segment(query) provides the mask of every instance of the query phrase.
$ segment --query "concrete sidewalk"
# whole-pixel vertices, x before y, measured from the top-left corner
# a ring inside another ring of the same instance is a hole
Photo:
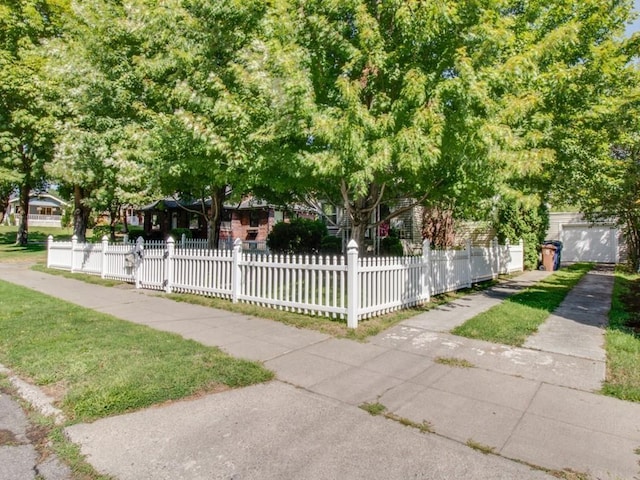
[[[572,327],[590,326],[579,335],[589,341],[589,352],[566,349],[566,343],[542,329],[529,348],[514,348],[456,337],[445,332],[453,325],[493,305],[507,294],[535,281],[545,272],[529,272],[487,294],[466,297],[455,305],[413,318],[362,344],[259,319],[176,302],[132,290],[101,287],[8,265],[0,265],[0,278],[131,321],[174,332],[209,345],[217,345],[233,355],[262,361],[277,374],[278,381],[70,427],[66,431],[98,469],[122,479],[159,478],[474,478],[544,478],[544,473],[506,459],[510,458],[549,469],[571,469],[600,478],[639,478],[640,406],[595,394],[604,378],[605,364],[602,355],[602,328],[610,302],[612,277],[601,272],[589,273],[553,316],[567,329],[563,336],[571,338]],[[365,402],[380,402],[391,412],[414,423],[429,422],[436,435],[426,435],[391,420],[371,416],[356,407]],[[466,359],[476,367],[463,369],[437,363],[438,356]],[[486,456],[462,445],[470,441],[492,449],[501,456]]]

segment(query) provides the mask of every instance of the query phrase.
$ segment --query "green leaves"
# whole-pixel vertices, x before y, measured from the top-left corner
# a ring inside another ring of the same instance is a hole
[[[27,192],[44,182],[44,164],[51,159],[56,134],[55,117],[60,113],[56,85],[47,75],[43,44],[49,39],[62,33],[63,17],[68,8],[68,2],[59,0],[34,1],[28,0],[20,2],[0,2],[0,183],[18,186],[22,192]],[[21,239],[26,241],[27,222],[25,217],[21,223]],[[23,210],[27,205],[22,205]]]

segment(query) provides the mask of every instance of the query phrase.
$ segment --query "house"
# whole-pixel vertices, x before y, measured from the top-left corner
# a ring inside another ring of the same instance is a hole
[[[378,254],[380,250],[380,241],[388,235],[391,228],[395,230],[403,245],[405,253],[410,254],[421,252],[422,246],[422,208],[418,206],[411,209],[392,219],[387,223],[382,224],[377,227],[370,227],[366,230],[364,243],[368,254]],[[345,251],[351,234],[351,221],[347,216],[344,207],[321,202],[316,207],[315,212],[326,223],[329,234],[341,238],[343,243],[343,251]],[[376,224],[388,215],[391,210],[385,205],[380,205],[371,215],[371,223]]]
[[[425,229],[425,206],[415,205],[409,209],[392,218],[388,222],[380,224],[377,228],[372,227],[367,230],[365,236],[365,242],[368,253],[373,254],[379,254],[381,240],[387,236],[392,229],[400,240],[405,254],[412,255],[419,255],[422,251],[422,244],[426,234]],[[463,247],[467,240],[471,240],[472,244],[478,246],[488,246],[497,234],[489,221],[463,221],[454,219],[451,227],[453,246]],[[344,208],[340,206],[336,207],[329,204],[323,204],[321,217],[325,219],[330,234],[341,237],[343,241],[343,248],[348,243],[350,234],[350,220],[346,217]],[[386,218],[393,209],[403,208],[410,205],[411,200],[407,199],[392,207],[382,204],[371,214],[371,223],[377,223],[382,219]]]
[[[613,220],[594,223],[588,222],[581,213],[569,212],[550,213],[550,224],[547,234],[547,240],[558,240],[564,243],[560,259],[565,262],[573,262],[582,261],[608,263],[618,263],[624,259],[624,241],[620,230]]]
[[[265,250],[267,237],[275,224],[294,217],[303,216],[307,218],[311,216],[308,209],[294,206],[286,210],[252,197],[248,197],[237,203],[226,203],[223,208],[220,232],[220,248],[231,248],[235,239],[242,239],[245,249],[252,250]],[[207,238],[207,232],[206,223],[201,213],[203,205],[199,202],[181,202],[173,198],[166,198],[140,208],[144,218],[143,222],[145,235],[149,238],[166,238],[174,229],[190,229],[194,238]],[[210,204],[205,203],[205,209]]]
[[[29,206],[28,221],[30,227],[62,227],[62,218],[64,211],[68,206],[68,203],[52,193],[46,192],[32,192],[30,195]],[[14,221],[17,225],[20,220],[19,213],[19,197],[16,195],[10,199],[7,213],[4,221],[7,223]]]

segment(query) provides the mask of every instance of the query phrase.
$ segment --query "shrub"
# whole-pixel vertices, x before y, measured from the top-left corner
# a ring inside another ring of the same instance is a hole
[[[342,254],[342,239],[338,237],[331,235],[327,235],[322,238],[321,243],[320,249],[320,253],[328,255],[335,254]]]
[[[516,243],[522,238],[524,242],[524,261],[526,269],[536,269],[538,262],[538,253],[539,245],[544,241],[549,224],[549,216],[547,208],[543,203],[536,205],[528,205],[524,201],[511,198],[503,198],[498,206],[495,228],[500,243],[504,243],[507,239],[512,243]]]
[[[388,236],[382,239],[380,245],[380,251],[382,255],[393,256],[402,256],[404,252],[403,246],[396,230],[391,229]]]
[[[275,225],[267,239],[267,245],[270,250],[275,253],[294,254],[315,254],[319,253],[321,249],[322,239],[327,236],[327,230],[326,225],[322,222],[301,218],[297,218],[288,223],[281,222]]]
[[[93,234],[92,237],[92,241],[95,242],[100,242],[105,235],[106,235],[109,239],[111,234],[111,230],[109,225],[96,225],[92,230]],[[117,232],[117,228],[116,226],[116,230]]]
[[[192,231],[188,228],[175,228],[170,231],[170,235],[174,240],[179,241],[181,240],[183,234],[185,234],[186,238],[191,239],[193,236]]]
[[[65,228],[72,227],[73,225],[72,208],[65,208],[63,211],[61,218],[61,226]]]
[[[135,242],[140,237],[144,237],[144,231],[143,227],[133,226],[129,226],[128,229],[128,238],[130,242]]]

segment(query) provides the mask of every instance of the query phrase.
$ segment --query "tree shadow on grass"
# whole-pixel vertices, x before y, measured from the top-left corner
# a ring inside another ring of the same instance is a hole
[[[622,277],[618,277],[619,288],[621,292],[619,299],[622,305],[625,314],[615,315],[610,320],[610,329],[619,330],[625,333],[629,333],[640,339],[640,278],[631,279]]]
[[[49,234],[38,230],[33,230],[28,233],[28,247],[19,247],[30,249],[33,247],[33,251],[39,251],[45,249]],[[0,232],[0,245],[14,245],[16,241],[17,230],[10,231]],[[53,234],[53,236],[55,241],[69,241],[72,236],[68,233]]]

